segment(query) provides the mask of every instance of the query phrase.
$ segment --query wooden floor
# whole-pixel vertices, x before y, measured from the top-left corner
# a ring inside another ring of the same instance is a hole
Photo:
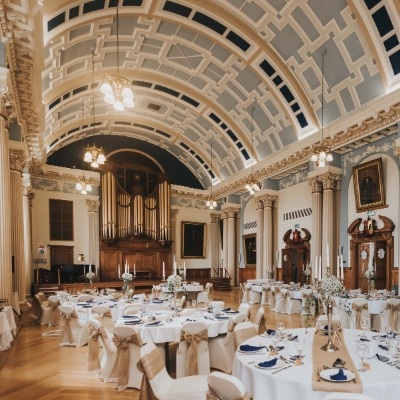
[[[29,317],[29,313],[23,313],[22,328],[9,351],[1,353],[0,360],[6,359],[2,369],[0,364],[0,400],[67,399],[107,399],[130,398],[136,400],[139,396],[139,390],[129,389],[119,392],[113,388],[113,383],[104,383],[96,379],[93,373],[87,372],[86,363],[87,346],[81,348],[65,347],[59,347],[57,337],[42,337],[42,333],[51,329],[39,326]],[[298,314],[290,315],[271,313],[268,307],[264,307],[266,311],[267,323],[267,328],[274,328],[278,320],[284,322],[287,328],[297,328],[305,325],[305,318]],[[214,292],[214,300],[224,300],[226,307],[232,307],[236,309],[239,305],[239,290]],[[171,370],[174,370],[174,352],[175,348],[171,346],[170,354],[171,360]],[[260,305],[252,305],[252,312],[253,318]]]

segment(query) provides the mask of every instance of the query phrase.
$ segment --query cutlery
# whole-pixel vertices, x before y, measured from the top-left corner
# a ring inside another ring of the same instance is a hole
[[[280,359],[286,363],[286,364],[290,364],[293,363],[282,356],[280,356]]]
[[[400,365],[396,364],[395,367],[400,370]]]
[[[248,364],[252,364],[256,361],[250,361],[252,362],[248,362]]]
[[[291,365],[289,365],[285,367],[280,369],[280,370],[273,372],[271,373],[274,374],[275,374],[291,367],[293,366]]]

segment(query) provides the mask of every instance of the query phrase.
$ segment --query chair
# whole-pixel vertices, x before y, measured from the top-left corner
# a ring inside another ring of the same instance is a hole
[[[251,338],[257,336],[257,332],[254,326],[251,322],[247,321],[248,322],[242,322],[235,326],[234,330],[235,344],[236,348],[242,344],[242,343]]]
[[[271,288],[272,302],[274,305],[272,306],[271,304],[271,311],[276,312],[281,312],[277,310],[279,310],[281,306],[282,298],[281,289],[278,287],[276,286]]]
[[[118,292],[114,292],[116,293],[111,293],[111,294],[115,300],[118,300],[121,296],[122,298],[122,293]]]
[[[249,398],[246,389],[243,384],[238,378],[219,372],[213,372],[208,376],[209,394],[214,398],[218,398],[226,400],[232,400]]]
[[[399,294],[398,289],[398,285],[396,284],[395,283],[392,287],[392,291],[394,291],[397,296]]]
[[[346,393],[329,393],[328,395],[324,396],[322,400],[374,400],[374,399],[368,396],[360,394]]]
[[[298,299],[294,299],[290,297],[290,293],[287,289],[283,289],[281,290],[282,296],[282,306],[281,304],[283,314],[300,314],[301,312],[302,305],[302,301]],[[283,301],[285,297],[286,301]]]
[[[289,294],[287,289],[281,289],[278,287],[274,287],[275,295],[275,306],[273,310],[275,312],[281,312],[286,309],[286,298]]]
[[[96,305],[92,307],[91,312],[93,316],[97,314],[95,318],[101,322],[107,333],[108,337],[108,338],[112,339],[112,334],[114,327],[113,319],[111,311],[109,307],[105,305]]]
[[[46,307],[48,306],[48,300],[46,296],[45,296],[43,292],[38,292],[37,294],[38,298],[39,296],[40,304]]]
[[[304,289],[302,292],[302,309],[301,314],[304,315],[315,315],[315,301],[313,298],[313,291],[310,289]]]
[[[111,294],[116,293],[116,289],[114,289],[106,288],[105,290],[107,294]]]
[[[45,297],[42,292],[42,296],[38,293],[35,297],[37,300],[39,304],[41,309],[39,319],[38,317],[37,322],[41,325],[49,325],[51,310],[52,310],[48,305],[48,301],[46,297]],[[44,297],[47,300],[43,300]]]
[[[265,324],[266,324],[265,314],[263,306],[262,308],[261,306],[257,312],[254,322],[254,327],[259,335],[264,333],[266,330],[267,329]]]
[[[399,328],[400,324],[399,323],[400,303],[400,299],[389,299],[386,304],[386,308],[383,313],[380,314],[380,327],[382,328],[387,327],[391,327],[397,332],[399,332]]]
[[[250,295],[251,301],[250,299],[250,304],[261,304],[261,300],[262,292],[256,292],[252,290],[251,289]]]
[[[142,306],[140,305],[129,305],[129,306],[125,308],[124,315],[134,315],[138,313],[142,308]]]
[[[209,347],[210,363],[210,367],[221,370],[227,373],[231,373],[233,365],[234,357],[236,350],[234,331],[235,326],[244,321],[247,315],[243,313],[239,313],[231,320],[229,326],[227,335],[220,335],[214,338],[210,338],[208,343]]]
[[[368,303],[366,299],[361,298],[357,298],[353,300],[352,305],[352,316],[350,322],[350,329],[362,329],[360,323],[361,325],[361,320],[362,318],[367,319],[368,323],[368,325],[367,330],[371,330],[371,322],[370,315],[368,311]]]
[[[158,400],[206,400],[208,390],[207,377],[202,375],[185,377],[177,379],[172,379],[166,370],[165,365],[156,347],[153,343],[148,343],[140,349],[140,358],[138,365],[138,369],[143,372],[144,376],[142,382],[141,391],[144,393],[148,392],[153,393]]]
[[[48,297],[48,307],[50,308],[49,319],[49,327],[54,326],[59,326],[60,322],[60,313],[59,309],[60,303],[58,296],[54,295]]]
[[[162,290],[162,287],[158,285],[153,285],[152,292],[154,298],[158,298],[160,300],[164,300],[165,298],[165,296]]]
[[[270,305],[269,301],[268,292],[270,291],[270,287],[267,285],[262,285],[261,301],[261,305]]]
[[[222,301],[213,301],[211,302],[210,302],[209,306],[212,307],[218,307],[220,310],[225,308],[225,303]]]
[[[208,345],[208,330],[207,325],[203,322],[187,322],[182,327],[179,344],[177,349],[176,358],[176,377],[179,378],[196,375],[210,375],[210,361]],[[197,365],[195,362],[197,357]]]
[[[186,300],[186,296],[185,295],[180,298],[182,299],[177,299],[175,300],[176,304],[176,307],[183,308],[184,308]]]
[[[243,296],[242,303],[250,303],[251,301],[252,286],[249,284],[244,284],[242,287],[243,292]]]
[[[78,302],[83,302],[92,301],[94,297],[92,295],[84,294],[85,295],[80,295],[78,298]]]
[[[59,346],[73,346],[80,347],[86,345],[88,342],[88,324],[79,320],[77,315],[75,311],[72,306],[68,305],[60,305],[61,322],[60,327]]]
[[[245,320],[248,321],[246,320],[250,319],[250,304],[246,303],[242,303],[239,307],[238,309],[239,313],[242,313],[246,315]]]
[[[204,291],[198,293],[197,296],[197,304],[202,303],[208,303],[210,300],[210,292],[212,291],[213,287],[214,286],[210,283],[207,283]]]

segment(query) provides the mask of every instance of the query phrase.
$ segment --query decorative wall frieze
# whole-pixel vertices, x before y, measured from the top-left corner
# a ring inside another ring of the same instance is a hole
[[[183,197],[189,199],[202,200],[206,200],[208,195],[209,195],[209,192],[204,190],[204,194],[202,193],[190,192],[192,191],[186,190],[176,189],[172,187],[171,188],[171,196],[179,197]]]
[[[335,174],[329,172],[318,176],[318,181],[321,182],[322,186],[324,190],[334,190],[335,186],[335,182],[340,181],[341,179],[341,175]]]
[[[315,178],[308,179],[307,182],[311,185],[312,189],[312,194],[317,193],[322,193],[322,184],[318,179],[318,177],[313,177]]]
[[[41,171],[38,173],[34,173],[33,172],[32,177],[36,178],[53,180],[71,182],[77,182],[78,180],[77,176],[70,174],[61,174],[57,172],[51,171]],[[91,177],[87,178],[88,184],[89,183],[93,186],[99,186],[100,184],[99,180],[95,178]]]
[[[86,203],[88,207],[88,212],[97,213],[99,212],[100,201],[96,200],[94,200],[86,199]]]
[[[10,170],[22,172],[24,168],[26,168],[27,164],[27,160],[25,154],[23,150],[11,149],[10,148],[9,153],[10,161],[9,159],[10,166]]]

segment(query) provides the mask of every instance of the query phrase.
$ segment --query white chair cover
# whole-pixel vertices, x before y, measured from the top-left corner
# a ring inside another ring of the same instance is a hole
[[[214,286],[210,283],[207,283],[205,287],[205,290],[197,294],[197,304],[202,303],[208,303],[210,300],[210,293],[213,287]]]
[[[141,309],[142,307],[138,305],[130,305],[130,306],[125,308],[124,315],[134,315],[138,313]]]
[[[78,298],[78,302],[84,302],[93,300],[94,297],[92,295],[84,294],[85,295],[80,295]]]
[[[380,327],[383,328],[388,327],[392,327],[396,332],[400,332],[400,299],[389,299],[387,302],[386,308],[383,313],[380,314]],[[397,323],[397,326],[393,326]]]
[[[254,320],[254,327],[259,335],[264,333],[266,330],[265,319],[265,315],[264,308],[262,307],[260,307],[258,311]]]
[[[246,303],[242,303],[239,307],[238,309],[239,313],[241,313],[245,314],[246,317],[245,318],[246,322],[249,318],[250,320],[250,304]]]
[[[106,331],[109,339],[111,339],[113,335],[114,324],[112,320],[112,316],[111,311],[109,307],[105,305],[96,305],[92,307],[91,312],[93,316],[96,314],[95,318],[99,320],[102,324]]]
[[[82,347],[88,343],[88,323],[80,321],[77,317],[75,319],[71,314],[75,312],[72,306],[68,305],[60,305],[61,319],[60,328],[62,336],[59,342],[60,346],[69,346]],[[69,324],[71,329],[73,340],[72,344],[69,340],[67,328],[64,332],[65,324]]]
[[[357,325],[357,311],[353,307],[360,307],[358,308],[364,307],[361,311],[360,318],[360,320],[364,318],[368,320],[368,326],[365,330],[371,330],[371,324],[370,315],[368,311],[368,302],[366,299],[362,298],[357,298],[353,300],[352,306],[352,316],[350,322],[350,329],[360,329],[362,328]]]
[[[261,301],[261,305],[270,305],[269,300],[268,292],[270,291],[270,287],[267,285],[262,285]]]
[[[232,400],[241,399],[245,400],[250,399],[247,393],[246,389],[243,384],[238,378],[219,372],[214,372],[209,375],[208,379],[208,383],[210,388],[211,395],[212,395],[212,390],[220,398],[216,400],[224,399],[222,400]],[[211,398],[216,397],[215,396],[209,396]]]
[[[251,302],[252,290],[252,285],[248,284],[244,284],[243,287],[243,296],[242,303],[249,303]]]
[[[54,326],[58,326],[60,323],[60,313],[59,309],[60,303],[58,296],[54,295],[48,297],[48,308],[50,308],[49,317],[49,327]]]
[[[236,348],[242,344],[242,343],[251,338],[257,336],[257,332],[253,325],[250,321],[246,321],[246,322],[239,323],[239,324],[235,326],[234,330],[235,344]]]

